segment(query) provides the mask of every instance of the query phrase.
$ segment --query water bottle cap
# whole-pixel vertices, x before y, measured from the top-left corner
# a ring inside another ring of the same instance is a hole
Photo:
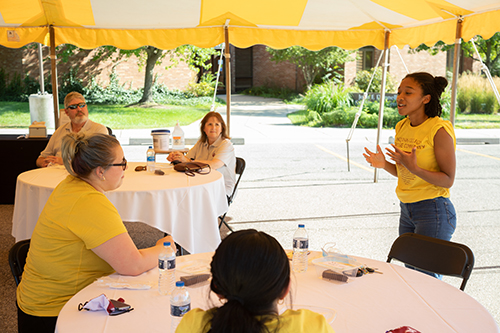
[[[171,246],[171,242],[164,242],[163,245],[166,246]]]
[[[149,146],[149,149],[152,149],[152,146]]]
[[[182,281],[177,281],[176,283],[176,287],[184,287],[184,282]]]
[[[303,228],[306,226],[303,224],[299,224],[298,226],[299,228]]]

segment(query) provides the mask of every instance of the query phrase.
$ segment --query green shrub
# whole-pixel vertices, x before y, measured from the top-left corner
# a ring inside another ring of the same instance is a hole
[[[354,107],[347,107],[339,108],[333,111],[322,114],[321,116],[323,120],[322,126],[343,127],[350,127],[354,121],[356,114],[359,110],[359,107],[352,106]],[[357,127],[362,128],[378,128],[378,108],[376,113],[369,112],[364,108],[362,111],[358,120]],[[394,128],[397,123],[402,119],[403,119],[394,108],[384,108],[383,128]]]
[[[356,78],[354,79],[355,87],[361,92],[381,92],[382,71],[381,67],[377,67],[369,70],[360,71],[356,74]],[[385,93],[395,93],[397,90],[397,84],[394,77],[387,71],[386,80]],[[375,74],[372,83],[371,83],[369,91],[367,89],[374,70]]]
[[[380,107],[380,103],[376,101],[370,101],[372,102],[365,103],[364,108],[367,113],[372,114],[376,114],[378,115]]]
[[[186,94],[194,97],[213,96],[215,89],[217,77],[211,73],[207,72],[200,77],[200,82],[196,83],[190,82],[187,89]],[[219,82],[218,86],[223,86],[223,84]]]
[[[461,113],[492,114],[498,111],[498,105],[490,83],[486,78],[475,74],[465,72],[459,77],[457,85],[457,102],[458,108]],[[495,77],[494,82],[498,88],[500,85],[500,79]]]
[[[338,109],[333,111],[327,112],[322,115],[323,123],[325,126],[342,127],[347,127],[348,121],[348,116],[347,112],[343,109]]]
[[[241,93],[246,95],[266,97],[273,98],[278,98],[287,101],[295,100],[298,96],[297,92],[289,88],[285,87],[260,86],[259,86],[254,87],[250,88],[243,91]]]
[[[322,118],[318,112],[314,111],[312,111],[308,110],[307,116],[307,120],[311,123],[315,124],[322,123]]]
[[[353,103],[352,98],[348,90],[342,85],[337,85],[331,81],[320,84],[314,85],[306,94],[304,98],[304,102],[309,110],[317,111],[320,114],[326,113],[338,108],[346,106],[351,106]]]
[[[211,83],[203,82],[195,83],[191,82],[188,84],[187,93],[188,95],[192,95],[194,97],[213,96],[215,89],[214,87],[209,84]]]
[[[362,112],[358,121],[358,126],[361,128],[377,128],[378,126],[378,115],[376,114],[370,114],[363,112]]]

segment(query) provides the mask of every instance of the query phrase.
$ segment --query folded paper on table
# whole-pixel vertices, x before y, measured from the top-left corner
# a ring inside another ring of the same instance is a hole
[[[109,276],[107,276],[97,279],[97,285],[104,286],[114,289],[122,289],[141,290],[145,290],[153,288],[150,282],[141,283],[139,282],[128,282],[126,278],[122,279],[122,277],[117,278]]]
[[[206,260],[192,260],[190,261],[183,262],[177,264],[176,270],[187,274],[199,274],[207,272],[209,272],[210,268],[210,262]]]
[[[354,259],[344,255],[339,256],[328,256],[315,259],[311,262],[316,266],[316,270],[319,276],[322,276],[322,274],[325,269],[329,269],[338,273],[340,273],[349,277],[356,277],[359,269],[363,265]]]

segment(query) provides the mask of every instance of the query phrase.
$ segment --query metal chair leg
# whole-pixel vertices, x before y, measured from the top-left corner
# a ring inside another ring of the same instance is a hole
[[[223,214],[225,215],[219,217],[220,221],[219,225],[219,229],[220,231],[221,227],[223,223],[231,232],[234,232],[234,230],[229,226],[225,220],[225,217],[227,213]]]

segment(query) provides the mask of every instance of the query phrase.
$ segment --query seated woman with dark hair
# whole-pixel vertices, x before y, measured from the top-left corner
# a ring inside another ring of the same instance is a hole
[[[62,156],[66,170],[70,173],[53,191],[40,215],[32,235],[29,251],[21,282],[17,288],[18,332],[54,332],[57,318],[61,309],[70,298],[98,278],[116,272],[123,275],[138,275],[155,267],[164,241],[174,242],[171,236],[160,239],[154,247],[138,250],[129,236],[117,210],[104,193],[118,188],[122,183],[127,164],[122,148],[115,138],[106,134],[95,134],[88,136],[84,134],[69,134],[62,139]]]
[[[206,311],[199,309],[193,309],[184,316],[177,329],[176,333],[234,332],[242,333],[281,332],[289,332],[334,333],[333,328],[328,325],[323,315],[304,309],[286,311],[282,314],[278,315],[278,302],[285,299],[290,289],[290,265],[287,255],[276,239],[265,233],[251,229],[238,231],[232,233],[224,239],[215,252],[211,264],[212,281],[210,285],[211,291],[215,293],[224,304],[220,307],[216,307]]]

